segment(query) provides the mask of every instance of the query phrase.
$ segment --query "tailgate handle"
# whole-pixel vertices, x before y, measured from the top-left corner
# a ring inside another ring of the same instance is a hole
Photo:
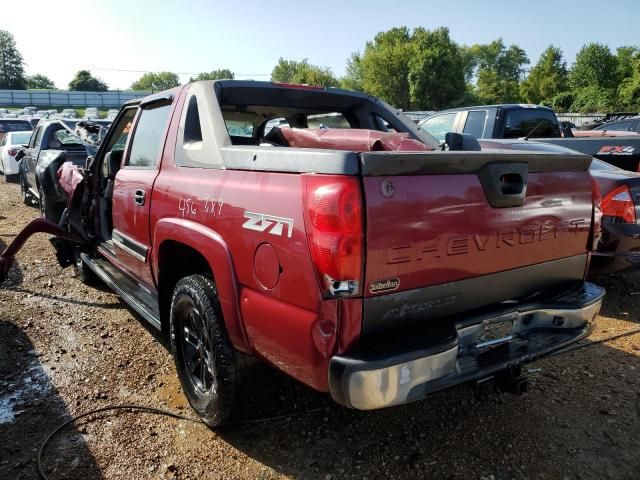
[[[522,176],[518,173],[504,173],[500,178],[500,189],[504,195],[517,195],[521,193],[524,187],[524,180]]]
[[[478,176],[488,201],[493,208],[501,208],[522,206],[526,197],[528,169],[528,164],[524,162],[506,162],[502,163],[491,163],[487,164],[478,172]]]

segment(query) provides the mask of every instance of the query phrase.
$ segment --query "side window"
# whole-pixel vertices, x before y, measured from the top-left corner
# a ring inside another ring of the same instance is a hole
[[[185,121],[183,140],[183,144],[202,142],[202,131],[200,122],[198,105],[196,96],[192,96],[189,101]]]
[[[127,165],[131,167],[146,168],[156,167],[158,160],[158,156],[163,142],[165,129],[170,111],[171,105],[166,105],[158,107],[143,110],[135,128],[134,132]]]
[[[32,148],[38,148],[41,144],[44,131],[44,127],[38,127],[34,133],[31,138],[31,141],[29,147]]]
[[[226,127],[229,135],[233,137],[237,137],[252,138],[254,133],[254,127],[252,123],[248,121],[234,120],[225,120]]]
[[[612,123],[608,125],[604,125],[598,128],[599,130],[614,131],[627,131],[631,125],[631,121],[630,120],[628,121],[623,121]]]
[[[451,113],[437,115],[427,119],[419,125],[439,141],[444,142],[446,133],[453,131],[453,127],[457,113],[456,111]]]
[[[463,131],[463,133],[470,134],[479,139],[483,138],[484,136],[485,125],[487,116],[487,112],[484,110],[479,111],[468,111],[467,117]]]

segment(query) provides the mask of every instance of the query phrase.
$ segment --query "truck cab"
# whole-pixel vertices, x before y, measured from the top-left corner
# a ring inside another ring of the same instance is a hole
[[[491,138],[500,139],[520,138],[530,136],[537,138],[561,138],[559,123],[553,110],[543,106],[524,104],[504,104],[496,105],[469,107],[447,110],[433,114],[420,122],[420,126],[436,137],[442,143],[447,132],[453,132],[470,134],[479,139]]]

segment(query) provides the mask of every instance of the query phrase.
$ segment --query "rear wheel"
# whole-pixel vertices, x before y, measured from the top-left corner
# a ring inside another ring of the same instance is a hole
[[[238,384],[240,377],[239,366],[235,357],[235,352],[228,338],[224,325],[215,285],[211,279],[201,275],[193,275],[182,279],[176,285],[172,297],[170,315],[170,331],[172,350],[179,378],[184,392],[191,406],[209,426],[217,426],[229,421],[234,403]]]
[[[8,183],[15,183],[18,181],[19,177],[17,174],[6,174],[4,175],[5,179],[5,182]]]

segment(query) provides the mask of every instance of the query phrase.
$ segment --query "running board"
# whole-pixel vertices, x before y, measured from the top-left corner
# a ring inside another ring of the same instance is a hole
[[[150,323],[159,330],[161,329],[159,306],[158,298],[141,287],[129,277],[118,270],[108,262],[102,259],[94,259],[83,253],[81,256],[83,262],[110,288],[115,292],[132,308]]]

